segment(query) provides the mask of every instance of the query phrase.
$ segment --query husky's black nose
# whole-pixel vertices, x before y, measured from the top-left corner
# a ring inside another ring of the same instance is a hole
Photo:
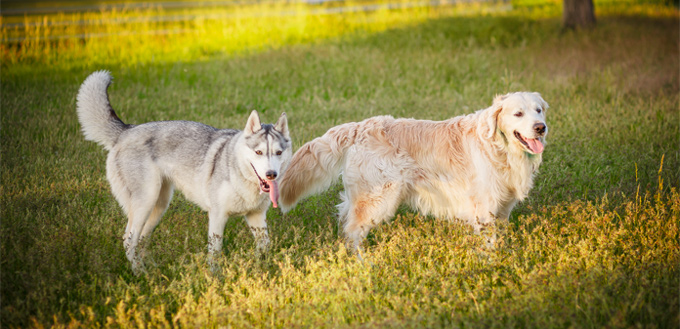
[[[541,135],[545,133],[546,129],[546,125],[543,123],[536,123],[533,127],[535,132],[539,135]]]
[[[267,170],[266,175],[267,179],[272,180],[276,179],[277,175],[277,172],[272,170],[268,171]]]

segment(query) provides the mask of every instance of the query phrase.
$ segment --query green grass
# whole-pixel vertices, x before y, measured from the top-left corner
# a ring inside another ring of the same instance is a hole
[[[531,18],[520,12],[497,16],[442,17],[310,44],[299,44],[235,56],[215,54],[197,61],[135,61],[128,63],[4,63],[1,71],[0,188],[0,320],[3,327],[326,327],[621,328],[636,327],[677,328],[680,324],[680,247],[678,243],[680,218],[680,62],[678,18],[642,15],[600,16],[595,31],[562,32],[559,17]],[[264,258],[257,258],[253,239],[242,219],[235,218],[227,224],[221,270],[213,277],[206,266],[207,215],[178,194],[151,239],[150,254],[156,264],[142,277],[132,275],[121,241],[126,219],[110,192],[105,177],[105,150],[83,139],[75,112],[75,95],[84,78],[95,69],[110,69],[115,77],[109,96],[120,117],[128,123],[176,119],[200,121],[218,127],[243,127],[249,111],[257,109],[265,121],[274,121],[282,111],[287,111],[295,149],[335,125],[380,114],[439,120],[487,107],[495,94],[521,90],[540,91],[551,106],[547,113],[550,132],[543,163],[529,198],[516,208],[496,251],[487,252],[468,227],[418,215],[403,207],[394,220],[375,229],[367,238],[364,264],[345,252],[334,214],[339,186],[305,201],[286,216],[274,208],[268,212],[272,249]]]

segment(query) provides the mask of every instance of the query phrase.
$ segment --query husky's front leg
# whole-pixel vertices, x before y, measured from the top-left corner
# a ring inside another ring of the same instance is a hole
[[[255,239],[256,244],[258,251],[263,252],[269,249],[270,240],[268,234],[266,219],[266,207],[265,210],[259,210],[250,213],[245,216],[248,225]]]
[[[209,221],[208,244],[208,261],[214,273],[216,269],[215,262],[216,257],[220,254],[222,250],[223,238],[224,231],[228,217],[221,211],[215,211],[213,210],[209,212]]]

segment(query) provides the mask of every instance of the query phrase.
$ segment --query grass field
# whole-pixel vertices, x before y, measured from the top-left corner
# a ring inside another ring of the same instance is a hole
[[[680,324],[680,110],[680,23],[676,9],[637,10],[627,15],[624,7],[617,15],[600,15],[595,31],[562,31],[558,15],[518,10],[499,14],[459,15],[452,11],[433,13],[380,26],[312,40],[294,39],[241,52],[216,51],[193,56],[161,51],[153,62],[145,57],[106,55],[90,60],[77,47],[64,49],[65,55],[3,57],[1,74],[0,321],[1,327],[114,328],[149,327],[242,327],[565,328],[678,328]],[[109,69],[116,78],[109,94],[119,116],[128,123],[178,119],[199,121],[218,127],[242,128],[251,109],[259,110],[264,121],[273,121],[286,110],[296,148],[337,124],[380,114],[438,120],[487,107],[495,94],[521,90],[539,91],[551,106],[547,113],[550,132],[542,166],[528,200],[516,208],[495,252],[486,251],[468,227],[400,209],[396,218],[372,231],[365,244],[365,263],[346,253],[334,216],[339,186],[307,200],[285,216],[273,208],[267,213],[273,247],[263,258],[257,257],[252,236],[242,219],[236,217],[227,224],[221,270],[213,276],[206,265],[207,214],[177,194],[151,240],[149,252],[155,263],[144,276],[134,277],[126,260],[121,239],[126,219],[109,190],[105,175],[105,150],[83,139],[75,112],[75,95],[84,78],[95,69]],[[136,39],[118,46],[132,47]]]

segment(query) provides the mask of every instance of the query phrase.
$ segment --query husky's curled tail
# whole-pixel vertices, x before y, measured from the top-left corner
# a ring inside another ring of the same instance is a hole
[[[87,140],[94,141],[102,145],[109,151],[110,151],[118,138],[123,131],[129,127],[120,120],[111,106],[109,100],[107,90],[112,81],[111,73],[102,70],[93,73],[85,80],[80,89],[77,96],[77,114],[82,127],[82,130]]]

